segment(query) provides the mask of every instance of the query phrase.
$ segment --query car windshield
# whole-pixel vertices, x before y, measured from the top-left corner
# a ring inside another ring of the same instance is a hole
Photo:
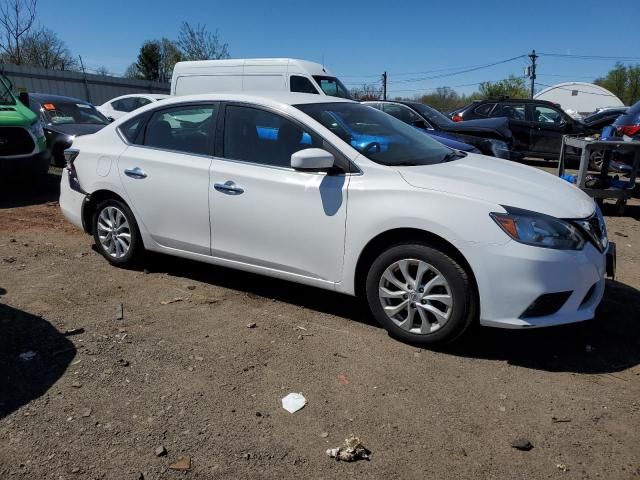
[[[108,119],[97,110],[92,105],[78,102],[50,102],[42,101],[42,108],[49,122],[53,125],[82,124],[99,125],[106,125],[110,123]]]
[[[10,90],[8,83],[6,79],[0,76],[0,105],[15,105],[15,100]]]
[[[430,165],[454,159],[455,151],[441,144],[422,132],[387,114],[363,104],[334,102],[330,103],[296,105],[296,107],[320,123],[348,144],[376,163],[392,166]]]
[[[318,84],[326,95],[331,96],[342,98],[351,99],[348,89],[344,86],[340,80],[335,77],[314,75],[313,78]]]
[[[411,104],[411,107],[417,111],[423,116],[427,118],[428,121],[434,124],[439,128],[456,123],[442,113],[435,109],[426,105],[422,104]]]

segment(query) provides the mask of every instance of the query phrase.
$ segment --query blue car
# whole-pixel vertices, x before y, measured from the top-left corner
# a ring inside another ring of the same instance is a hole
[[[402,137],[394,138],[376,133],[379,127],[376,125],[355,122],[350,125],[344,122],[342,118],[331,113],[331,117],[329,123],[334,131],[340,131],[342,136],[348,135],[349,139],[349,143],[355,148],[361,151],[383,152],[388,150],[390,144],[398,144],[403,142]],[[433,138],[448,147],[465,152],[482,153],[476,147],[453,139],[438,135],[438,132],[429,132],[428,134]],[[258,126],[257,132],[260,139],[277,141],[278,136],[278,129],[275,127],[263,126]],[[304,131],[301,140],[301,145],[311,145],[311,137]]]
[[[617,118],[612,125],[604,127],[601,132],[601,140],[632,141],[640,141],[640,101],[632,106],[624,113]],[[613,155],[609,168],[626,174],[632,170],[634,151],[620,147]],[[602,152],[593,151],[590,160],[590,167],[594,170],[598,171],[602,168],[603,156]]]

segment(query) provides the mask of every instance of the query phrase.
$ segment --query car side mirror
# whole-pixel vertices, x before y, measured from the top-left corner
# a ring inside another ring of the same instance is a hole
[[[26,92],[20,92],[19,95],[19,99],[22,104],[27,107],[29,107],[29,94]]]
[[[317,148],[307,148],[296,152],[291,155],[291,167],[297,170],[315,171],[328,169],[334,166],[335,159],[333,155],[325,150]]]

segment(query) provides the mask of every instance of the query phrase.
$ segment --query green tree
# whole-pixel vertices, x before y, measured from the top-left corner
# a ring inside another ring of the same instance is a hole
[[[626,66],[619,62],[603,77],[596,79],[594,83],[603,87],[610,91],[621,99],[625,104],[630,105],[640,100],[640,65],[630,66]]]
[[[137,63],[137,67],[139,78],[147,80],[158,81],[160,77],[161,59],[161,49],[159,41],[146,41],[142,46],[138,55]]]
[[[512,75],[508,78],[497,82],[482,82],[479,87],[479,93],[482,99],[495,98],[506,96],[513,98],[528,98],[529,94],[526,87],[524,79]]]
[[[437,87],[433,93],[425,94],[418,99],[420,102],[430,106],[440,111],[447,112],[460,106],[461,97],[455,90],[450,87]]]
[[[175,63],[182,60],[182,54],[176,44],[172,41],[166,38],[148,41],[144,43],[140,50],[137,61],[134,65],[130,65],[125,73],[126,77],[166,82],[170,79]]]

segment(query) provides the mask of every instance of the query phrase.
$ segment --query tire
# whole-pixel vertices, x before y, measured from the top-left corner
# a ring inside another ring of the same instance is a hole
[[[143,249],[142,241],[135,218],[128,206],[119,200],[113,199],[108,199],[99,203],[93,216],[92,227],[95,244],[99,252],[113,265],[122,267],[132,266],[140,259]],[[117,236],[114,242],[114,232]]]
[[[477,298],[468,274],[458,262],[445,253],[428,245],[413,242],[394,245],[379,255],[372,263],[366,278],[366,299],[373,316],[393,337],[415,344],[428,345],[451,343],[462,335],[474,321],[477,310]],[[409,275],[409,282],[404,277],[403,270]],[[394,313],[405,302],[406,306]],[[389,280],[393,277],[395,282]]]

